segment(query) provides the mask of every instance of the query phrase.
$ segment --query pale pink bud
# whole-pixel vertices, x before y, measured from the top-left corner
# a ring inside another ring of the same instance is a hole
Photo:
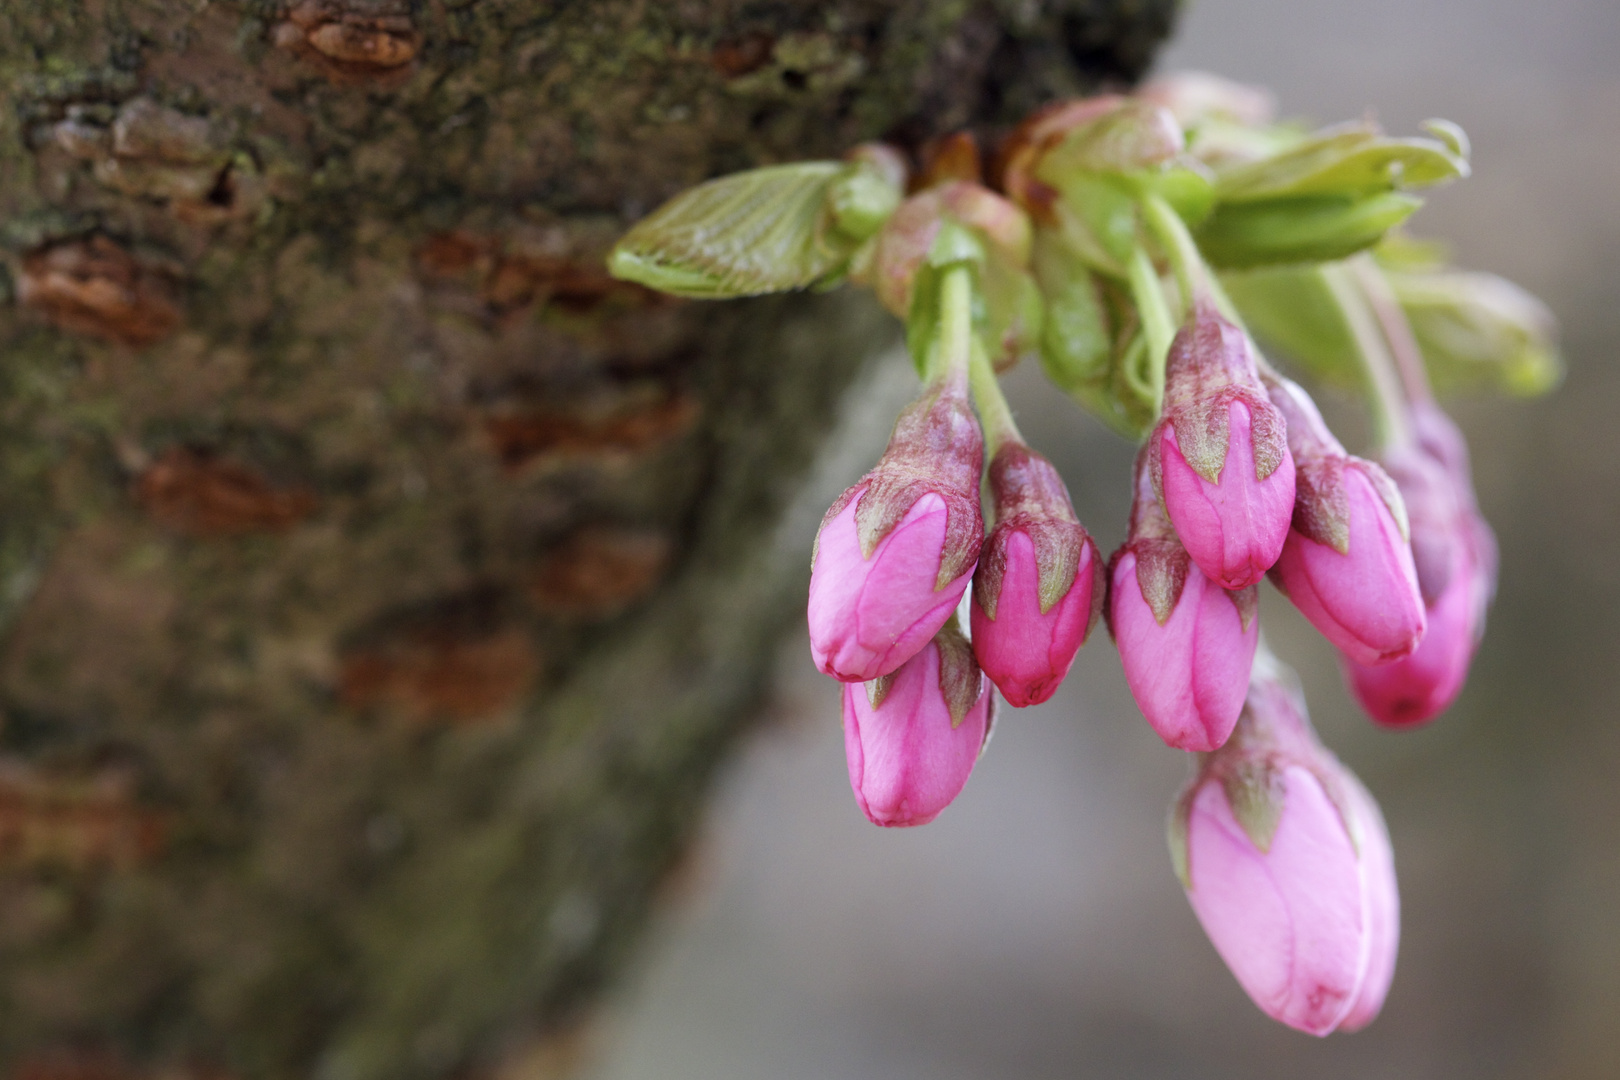
[[[1154,484],[1186,550],[1206,576],[1228,590],[1254,584],[1275,563],[1287,537],[1295,499],[1295,470],[1281,416],[1266,396],[1246,334],[1201,300],[1173,342],[1167,360],[1163,415],[1148,442]]]
[[[1426,610],[1427,630],[1413,654],[1385,664],[1369,666],[1346,661],[1346,672],[1353,692],[1374,721],[1394,728],[1420,724],[1446,710],[1461,690],[1482,632],[1495,578],[1495,543],[1489,528],[1477,512],[1467,470],[1466,448],[1451,422],[1433,406],[1419,406],[1413,415],[1419,432],[1419,445],[1389,454],[1384,463],[1400,491],[1408,511],[1415,570]]]
[[[1375,800],[1357,778],[1346,770],[1342,776],[1356,830],[1359,853],[1366,881],[1369,945],[1367,969],[1351,1010],[1340,1023],[1338,1030],[1349,1032],[1361,1030],[1377,1017],[1387,996],[1395,971],[1400,935],[1400,907],[1393,849],[1384,820]]]
[[[1243,706],[1259,636],[1256,587],[1230,592],[1211,582],[1187,556],[1155,496],[1139,456],[1137,492],[1129,538],[1113,558],[1110,571],[1109,623],[1132,694],[1153,729],[1170,746],[1191,751],[1212,751],[1226,742]]]
[[[1173,73],[1156,78],[1139,89],[1135,96],[1167,108],[1182,125],[1191,127],[1212,119],[1250,127],[1261,127],[1274,122],[1277,107],[1274,96],[1267,89],[1242,84],[1205,72],[1190,71]]]
[[[1100,612],[1104,594],[1101,559],[1090,536],[1079,523],[1061,478],[1047,459],[1011,439],[999,449],[989,468],[989,486],[994,499],[996,521],[982,549],[975,577],[971,615],[972,647],[980,665],[1011,705],[1022,707],[1046,701],[1065,677]]]
[[[971,649],[951,619],[931,642],[893,673],[862,685],[847,682],[843,691],[845,745],[851,785],[860,808],[869,820],[880,826],[911,826],[929,823],[962,791],[985,743],[992,720],[994,697],[974,660]]]
[[[926,645],[954,611],[971,577],[984,532],[979,505],[979,477],[983,454],[981,433],[968,401],[965,376],[952,376],[926,387],[922,396],[901,414],[882,461],[829,508],[818,535],[809,590],[808,619],[813,656],[821,671],[845,681],[868,681],[892,672]]]
[[[1398,939],[1398,904],[1388,840],[1375,806],[1352,775],[1316,741],[1291,674],[1268,656],[1258,662],[1242,718],[1227,745],[1205,758],[1173,810],[1170,825],[1171,855],[1192,907],[1216,949],[1250,997],[1271,1017],[1310,1034],[1327,1035],[1355,1014],[1363,1023],[1375,1015],[1387,990]]]
[[[1410,654],[1424,635],[1426,616],[1413,559],[1404,504],[1393,482],[1378,464],[1349,455],[1330,433],[1311,399],[1295,383],[1279,379],[1271,387],[1273,399],[1286,417],[1289,443],[1298,468],[1298,488],[1292,526],[1283,553],[1271,571],[1272,579],[1308,620],[1353,662],[1363,664],[1384,663]]]

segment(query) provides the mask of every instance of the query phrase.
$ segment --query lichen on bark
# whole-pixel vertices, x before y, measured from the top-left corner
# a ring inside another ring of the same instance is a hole
[[[0,11],[0,849],[0,1059],[10,1071],[196,1072],[341,1080],[489,1072],[574,1021],[635,942],[651,899],[690,836],[708,778],[759,697],[769,647],[805,571],[765,557],[765,541],[854,378],[894,333],[859,296],[793,297],[720,307],[669,302],[607,278],[600,258],[625,226],[680,188],[736,167],[836,155],[860,140],[887,136],[910,148],[961,125],[992,132],[1044,98],[1134,77],[1168,27],[1174,4],[1076,0],[1040,3],[439,0],[105,0],[92,6],[11,0]]]

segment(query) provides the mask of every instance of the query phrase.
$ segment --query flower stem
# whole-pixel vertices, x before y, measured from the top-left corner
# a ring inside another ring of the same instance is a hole
[[[1413,438],[1408,415],[1407,399],[1402,391],[1401,378],[1372,306],[1353,273],[1345,264],[1328,264],[1321,267],[1321,273],[1350,331],[1357,356],[1367,380],[1376,436],[1385,451],[1410,444]]]
[[[940,327],[937,350],[929,374],[931,378],[966,375],[970,366],[974,343],[973,324],[973,270],[964,263],[948,267],[942,274],[939,311]]]
[[[1371,255],[1362,252],[1345,262],[1381,328],[1409,401],[1415,404],[1426,405],[1433,403],[1433,395],[1420,347],[1402,308],[1388,280]]]
[[[1182,295],[1183,307],[1187,310],[1199,295],[1209,296],[1224,317],[1241,327],[1242,321],[1235,307],[1203,260],[1191,234],[1179,215],[1161,196],[1149,193],[1142,198],[1141,205],[1147,225],[1164,248]]]
[[[1162,406],[1167,358],[1176,328],[1164,296],[1159,276],[1147,254],[1139,247],[1133,252],[1128,268],[1130,288],[1140,317],[1148,351],[1147,378],[1140,389],[1150,395],[1155,416]]]

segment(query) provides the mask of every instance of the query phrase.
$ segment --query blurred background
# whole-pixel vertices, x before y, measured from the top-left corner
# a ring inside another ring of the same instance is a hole
[[[1273,646],[1301,671],[1319,731],[1381,799],[1395,841],[1405,910],[1400,965],[1383,1017],[1365,1033],[1317,1041],[1272,1023],[1252,1006],[1204,938],[1168,866],[1163,810],[1185,776],[1186,757],[1159,744],[1134,707],[1101,628],[1058,696],[1038,709],[1005,712],[993,745],[961,799],[928,829],[888,832],[867,825],[847,790],[836,685],[814,673],[802,635],[783,650],[774,715],[727,772],[685,894],[669,907],[647,956],[598,1029],[595,1080],[888,1080],[976,1078],[1542,1078],[1610,1080],[1620,1075],[1620,556],[1620,363],[1620,196],[1620,7],[1612,0],[1196,0],[1157,70],[1204,69],[1273,88],[1285,113],[1331,122],[1373,112],[1398,135],[1432,115],[1456,120],[1472,135],[1476,177],[1434,194],[1413,231],[1449,240],[1459,263],[1504,274],[1542,296],[1562,318],[1569,376],[1561,390],[1540,402],[1453,401],[1474,448],[1478,496],[1502,543],[1501,588],[1470,684],[1450,713],[1423,731],[1378,732],[1349,702],[1328,646],[1273,592],[1262,603]],[[1105,554],[1124,536],[1131,451],[1024,370],[1011,378],[1015,406],[1030,440],[1057,461]],[[873,392],[906,395],[898,358]]]

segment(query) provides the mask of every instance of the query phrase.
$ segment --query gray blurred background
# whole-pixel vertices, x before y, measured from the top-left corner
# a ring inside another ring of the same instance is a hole
[[[1620,571],[1613,531],[1620,525],[1620,290],[1620,5],[1614,0],[1197,0],[1157,70],[1201,68],[1274,88],[1286,113],[1332,122],[1372,110],[1397,134],[1434,115],[1459,121],[1473,137],[1476,177],[1434,195],[1414,230],[1450,240],[1461,263],[1507,275],[1545,298],[1563,319],[1569,374],[1562,391],[1540,402],[1456,401],[1453,408],[1473,443],[1480,499],[1502,542],[1502,586],[1470,684],[1450,714],[1417,733],[1382,733],[1359,716],[1341,685],[1330,649],[1272,592],[1263,601],[1270,639],[1302,672],[1318,729],[1381,799],[1396,843],[1405,914],[1400,966],[1383,1017],[1365,1033],[1316,1040],[1277,1026],[1254,1009],[1205,940],[1168,866],[1163,809],[1185,775],[1186,757],[1159,744],[1129,699],[1113,649],[1100,629],[1056,699],[1037,709],[1008,713],[964,796],[931,827],[891,833],[867,825],[847,791],[836,685],[813,672],[802,636],[784,650],[774,717],[726,774],[687,892],[671,905],[644,964],[596,1030],[595,1080],[974,1080],[1059,1078],[1423,1078],[1609,1080],[1620,1076]],[[1032,369],[1011,380],[1025,433],[1063,469],[1082,515],[1106,553],[1123,537],[1130,450],[1042,385]],[[897,361],[873,392],[904,395],[906,375]]]

